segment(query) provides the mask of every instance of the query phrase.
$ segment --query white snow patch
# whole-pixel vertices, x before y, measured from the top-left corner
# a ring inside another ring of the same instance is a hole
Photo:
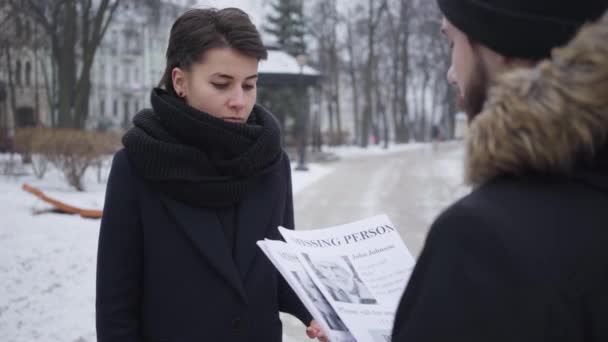
[[[390,143],[388,148],[384,148],[382,144],[378,145],[370,145],[366,148],[361,148],[361,147],[352,145],[348,146],[339,146],[335,147],[323,146],[323,152],[330,152],[335,154],[341,158],[355,158],[373,156],[384,155],[406,151],[423,149],[431,147],[429,144],[421,143],[396,144]]]
[[[89,209],[103,209],[105,190],[111,160],[109,156],[102,170],[102,183],[97,182],[97,169],[91,168],[85,176],[85,192],[77,192],[68,186],[60,173],[53,169],[41,181],[32,175],[18,177],[0,176],[0,341],[17,342],[43,341],[48,342],[95,341],[95,283],[97,244],[100,220],[85,219],[75,216],[50,213],[36,215],[32,212],[51,208],[51,207],[20,188],[24,182],[39,188],[46,194],[71,204]],[[332,168],[312,163],[308,172],[293,171],[292,181],[295,194],[330,172]],[[287,324],[302,324],[292,317],[287,317]],[[0,155],[0,162],[9,160],[8,155]],[[14,160],[20,159],[17,155]]]
[[[284,51],[278,50],[268,50],[268,59],[260,61],[259,65],[258,72],[262,74],[299,74],[317,76],[321,74],[318,71],[307,65],[303,66],[301,70],[296,59]]]
[[[309,171],[302,171],[294,170],[298,163],[292,162],[292,186],[293,196],[295,197],[299,192],[308,187],[332,171],[334,169],[329,165],[324,165],[312,163],[307,165]]]

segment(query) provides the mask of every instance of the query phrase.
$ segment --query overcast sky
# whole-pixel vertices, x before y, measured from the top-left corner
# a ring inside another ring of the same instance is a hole
[[[249,14],[253,21],[255,25],[259,27],[265,15],[264,7],[270,2],[267,0],[198,0],[198,6],[203,7],[215,7],[219,8],[232,7],[237,7],[243,10]]]
[[[197,0],[198,6],[202,6],[222,8],[227,7],[237,7],[242,9],[250,15],[256,26],[260,26],[269,8],[269,4],[275,0]],[[357,3],[361,2],[361,0],[337,0],[337,6],[339,11],[343,11],[347,8],[352,7]]]

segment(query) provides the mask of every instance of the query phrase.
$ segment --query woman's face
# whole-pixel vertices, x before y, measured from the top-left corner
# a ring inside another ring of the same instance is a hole
[[[186,71],[175,67],[172,72],[173,85],[178,96],[183,97],[188,105],[198,110],[229,122],[240,123],[246,122],[256,101],[257,95],[256,83],[258,76],[258,59],[247,56],[231,48],[215,48],[206,52],[200,63],[194,63],[190,70]]]

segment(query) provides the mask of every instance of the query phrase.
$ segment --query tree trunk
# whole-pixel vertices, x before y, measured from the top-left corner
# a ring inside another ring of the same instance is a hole
[[[40,126],[42,122],[41,121],[40,113],[39,84],[39,66],[38,47],[37,43],[34,49],[34,85],[35,107],[35,120],[36,126]],[[37,35],[36,31],[34,34]]]
[[[327,104],[326,102],[328,112],[329,124],[329,145],[331,146],[335,145],[335,139],[334,122],[334,118],[333,103],[331,99],[331,94],[327,100]]]
[[[7,61],[8,71],[7,73],[8,77],[8,88],[7,90],[10,110],[6,117],[6,123],[7,127],[5,127],[10,135],[10,128],[9,126],[11,121],[9,117],[9,113],[12,113],[12,122],[14,126],[16,122],[17,103],[16,105],[16,93],[17,89],[14,80],[12,68],[12,55],[9,46],[5,46],[5,56]]]
[[[399,104],[400,114],[399,122],[400,136],[399,141],[405,143],[409,142],[411,133],[411,127],[410,125],[408,99],[407,98],[409,81],[408,77],[409,73],[409,38],[407,35],[401,45],[401,71],[399,75],[400,79],[399,83],[401,86],[399,94]]]
[[[81,128],[85,127],[88,116],[91,85],[90,74],[90,66],[87,68],[83,68],[80,78],[81,78],[79,87],[77,91],[76,102],[74,106],[75,114],[75,123],[76,127]],[[129,115],[126,112],[125,115]]]
[[[392,39],[391,54],[392,69],[391,81],[392,85],[391,106],[394,137],[396,142],[407,142],[409,139],[408,128],[406,119],[407,111],[407,84],[409,28],[409,4],[408,0],[400,0],[399,5],[398,26],[396,23],[396,17],[389,11],[387,11],[388,22]]]
[[[352,92],[352,100],[354,128],[355,141],[357,145],[361,144],[361,127],[359,105],[358,96],[359,98],[358,90],[358,86],[355,65],[354,44],[354,40],[352,30],[352,24],[349,22],[347,25],[347,42],[349,58],[349,65],[348,69],[351,82]]]
[[[68,0],[65,5],[66,9],[62,17],[64,30],[55,34],[57,35],[61,34],[61,40],[56,36],[54,37],[55,41],[54,47],[58,76],[58,88],[59,115],[58,126],[64,128],[75,128],[76,126],[73,107],[74,103],[76,80],[76,71],[77,63],[75,47],[77,42],[77,29],[76,20],[78,19],[75,0]]]
[[[48,103],[50,122],[51,127],[57,127],[57,120],[56,107],[53,101],[54,97],[52,92],[55,87],[52,87],[52,82],[53,84],[55,78],[54,75],[54,71],[51,71],[50,77],[47,66],[44,62],[40,62],[41,68],[46,95],[46,99]],[[51,68],[54,69],[54,65],[52,62]]]
[[[336,118],[336,122],[337,134],[335,143],[338,145],[343,145],[342,122],[341,117],[340,94],[340,71],[338,61],[338,55],[336,46],[335,36],[334,38],[330,49],[331,55],[330,59],[331,63],[331,68],[333,72],[333,83],[332,100],[334,104]]]
[[[375,49],[375,45],[376,31],[378,24],[387,5],[387,0],[383,1],[375,11],[374,0],[369,0],[368,5],[368,38],[367,36],[368,49],[367,62],[365,72],[365,95],[365,107],[366,109],[363,114],[362,137],[362,142],[361,147],[367,147],[368,145],[371,121],[374,115],[373,92],[373,74],[376,62]]]
[[[375,27],[373,21],[374,8],[373,1],[370,0],[368,5],[369,7],[368,30],[367,42],[368,50],[364,81],[364,110],[363,115],[361,147],[366,148],[369,142],[370,129],[372,114],[373,89],[372,78],[375,42],[374,40],[375,32]]]

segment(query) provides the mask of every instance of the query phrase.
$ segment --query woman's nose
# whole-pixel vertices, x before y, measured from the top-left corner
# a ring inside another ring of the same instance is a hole
[[[242,89],[238,88],[232,93],[228,103],[229,107],[236,109],[241,109],[245,104],[245,98],[244,93]]]

